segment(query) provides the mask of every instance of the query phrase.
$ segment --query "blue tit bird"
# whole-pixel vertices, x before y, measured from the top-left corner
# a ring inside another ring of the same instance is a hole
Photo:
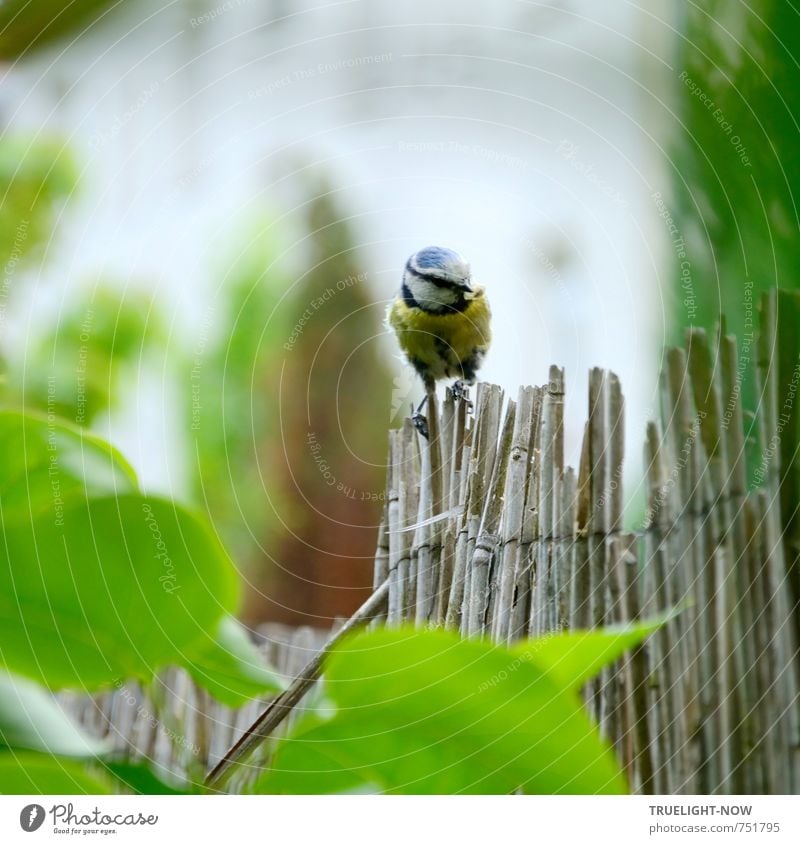
[[[420,250],[410,257],[405,266],[400,291],[388,309],[388,323],[395,331],[401,349],[424,383],[427,395],[435,388],[435,382],[447,378],[456,378],[455,393],[462,396],[464,384],[473,384],[491,341],[491,311],[482,286],[472,284],[470,265],[457,253],[447,248],[431,246]],[[414,416],[419,416],[424,399]]]

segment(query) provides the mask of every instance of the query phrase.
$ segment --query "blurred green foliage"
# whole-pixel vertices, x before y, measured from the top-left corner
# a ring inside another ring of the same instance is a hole
[[[3,264],[0,279],[0,399],[5,391],[8,367],[4,331],[18,286],[24,282],[24,271],[29,258],[40,247],[49,241],[56,208],[74,191],[76,176],[72,158],[62,144],[54,140],[31,140],[10,137],[0,139],[0,260]]]
[[[106,282],[65,299],[66,306],[23,347],[9,349],[5,403],[55,413],[89,429],[102,414],[119,408],[129,384],[150,367],[176,377],[186,397],[184,430],[189,446],[191,499],[208,513],[218,531],[257,586],[248,604],[250,618],[295,622],[306,614],[326,625],[332,616],[349,614],[360,601],[359,588],[369,585],[375,526],[379,517],[391,377],[386,365],[370,343],[381,333],[381,309],[355,256],[354,237],[325,182],[310,184],[313,195],[301,223],[308,231],[299,274],[294,283],[276,258],[285,248],[268,217],[242,226],[234,241],[244,245],[231,251],[216,273],[221,283],[187,348],[168,343],[167,329],[156,297]],[[46,232],[57,192],[39,194],[25,247],[34,244],[33,232]],[[25,207],[44,174],[10,183],[11,206]],[[336,483],[328,484],[307,441],[313,436]],[[51,185],[67,192],[69,179]],[[386,417],[374,412],[376,406],[388,408]]]
[[[679,256],[672,340],[679,342],[683,327],[691,323],[712,330],[724,312],[728,329],[745,341],[743,354],[754,351],[745,340],[752,340],[754,307],[761,291],[780,286],[786,288],[800,287],[800,251],[797,247],[800,200],[800,68],[800,11],[785,0],[760,0],[749,4],[705,0],[684,6],[685,23],[675,70],[679,115],[684,127],[673,149],[675,248],[679,251],[678,237],[685,240],[685,257]],[[756,403],[751,379],[745,379],[744,391],[749,409]]]
[[[15,748],[82,758],[94,756],[108,749],[105,743],[83,733],[67,716],[48,692],[40,685],[30,680],[0,671],[0,751]]]
[[[0,413],[0,504],[4,541],[0,555],[0,665],[50,687],[99,688],[125,676],[148,680],[165,663],[207,667],[212,682],[231,667],[218,654],[220,647],[237,663],[237,656],[258,662],[251,649],[245,653],[228,616],[238,605],[239,583],[230,560],[205,523],[175,503],[143,495],[129,466],[109,444],[54,416],[4,411]]]
[[[279,409],[275,400],[275,388],[279,375],[279,351],[287,332],[288,309],[279,303],[289,286],[289,279],[275,264],[279,250],[271,231],[270,221],[265,219],[244,226],[244,235],[235,239],[242,247],[229,252],[226,263],[216,269],[220,283],[206,317],[199,325],[189,357],[181,363],[182,382],[191,385],[186,394],[190,399],[186,421],[193,471],[192,475],[193,497],[207,512],[239,562],[252,561],[258,554],[258,546],[272,548],[278,525],[265,494],[265,486],[273,486],[279,474],[267,445],[279,439]]]
[[[137,480],[134,471],[117,449],[100,439],[48,414],[28,413],[2,409],[0,413],[0,446],[3,456],[3,475],[0,479],[0,503],[6,519],[23,520],[49,514],[56,519],[56,503],[60,508],[83,500],[86,496],[99,497],[116,493],[127,493],[136,490]],[[56,487],[58,492],[57,502],[54,496]],[[51,471],[54,465],[58,472]]]
[[[89,773],[84,763],[67,758],[34,753],[16,751],[0,754],[0,794],[8,795],[15,794],[110,794],[111,790],[107,782]]]
[[[8,137],[0,140],[0,252],[4,262],[17,262],[33,249],[49,239],[54,208],[57,202],[68,197],[76,186],[76,172],[72,156],[62,142],[54,138],[33,140],[20,137]]]
[[[756,482],[761,483],[776,482],[780,497],[781,527],[780,531],[787,567],[787,590],[795,631],[795,641],[800,643],[800,506],[800,403],[797,399],[800,377],[800,291],[773,290],[764,298],[762,309],[768,322],[762,326],[759,338],[759,353],[761,361],[768,362],[773,383],[766,386],[764,402],[773,402],[774,428],[763,432],[754,472]]]
[[[124,385],[136,380],[138,367],[146,367],[149,353],[166,346],[167,332],[157,303],[145,292],[123,290],[110,284],[102,284],[96,288],[90,297],[70,297],[67,310],[57,315],[56,319],[23,350],[9,373],[9,385],[14,396],[28,407],[43,409],[65,417],[80,425],[90,426],[100,413],[117,407],[125,394]]]
[[[304,190],[309,199],[303,225],[308,234],[304,259],[305,271],[299,275],[286,302],[288,328],[280,348],[280,379],[269,387],[280,413],[281,435],[271,446],[281,473],[270,487],[270,504],[287,527],[273,551],[279,566],[268,585],[274,616],[283,621],[328,626],[334,617],[350,615],[366,597],[371,582],[376,530],[381,516],[393,376],[379,338],[383,335],[384,304],[375,297],[375,287],[360,259],[356,236],[339,196],[324,176],[313,176]]]
[[[0,793],[102,792],[111,786],[163,790],[153,773],[124,764],[115,774],[107,745],[82,735],[45,691],[69,688],[90,692],[121,685],[132,677],[149,686],[166,665],[182,665],[200,686],[232,707],[281,688],[281,682],[265,663],[249,636],[231,616],[238,606],[240,583],[234,567],[207,522],[174,502],[142,494],[130,466],[111,445],[52,414],[33,414],[7,410],[0,412],[0,512],[4,540],[0,552],[0,786]],[[101,781],[90,776],[98,768],[105,773]]]
[[[116,7],[123,5],[119,0],[5,0],[0,6],[0,60],[8,61],[27,54],[60,38],[77,35],[83,30],[87,29],[95,19]]]
[[[795,403],[800,355],[800,251],[797,247],[800,222],[800,9],[784,0],[757,0],[745,3],[706,0],[683,7],[684,20],[675,71],[682,131],[673,147],[674,229],[671,234],[679,264],[675,284],[678,302],[672,323],[676,343],[687,323],[713,331],[718,321],[738,339],[737,382],[731,395],[723,398],[729,407],[741,398],[745,412],[775,414],[775,422],[745,443],[751,487],[763,485],[771,478],[780,491],[783,544],[788,567],[787,592],[798,638],[800,628],[800,521],[797,504],[800,487],[800,420]],[[768,375],[764,393],[757,392],[755,359]],[[757,334],[759,303],[768,310]],[[704,397],[694,396],[699,407]]]
[[[306,233],[298,273],[290,276],[278,260],[287,238],[268,218],[245,225],[216,274],[220,284],[207,314],[195,331],[194,347],[181,366],[180,382],[187,385],[187,423],[193,467],[193,499],[207,512],[253,585],[247,605],[249,618],[327,625],[333,616],[350,614],[364,597],[359,590],[371,583],[371,563],[384,479],[384,457],[392,380],[387,365],[371,343],[381,333],[382,309],[357,256],[354,236],[329,186],[322,180],[309,183],[310,202],[298,223]],[[309,444],[312,435],[329,472],[324,476]]]

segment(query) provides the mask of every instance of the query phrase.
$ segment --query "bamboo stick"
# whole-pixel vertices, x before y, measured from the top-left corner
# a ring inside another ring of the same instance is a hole
[[[560,479],[559,462],[563,463],[558,454],[559,437],[563,438],[563,424],[557,408],[563,404],[563,383],[561,370],[551,366],[549,384],[543,395],[541,422],[539,433],[539,460],[537,513],[538,533],[536,547],[536,586],[532,591],[529,627],[531,636],[542,635],[548,628],[548,612],[552,587],[551,561],[555,522],[555,504],[556,484]]]
[[[752,541],[752,505],[748,509],[745,443],[741,389],[744,378],[743,364],[749,361],[749,347],[752,341],[744,339],[748,353],[740,365],[736,337],[725,335],[721,325],[718,338],[718,352],[720,364],[722,417],[720,423],[727,456],[727,468],[725,473],[727,508],[727,520],[730,524],[727,551],[731,556],[734,611],[737,616],[737,627],[729,632],[737,644],[734,672],[734,681],[742,687],[737,703],[739,710],[733,713],[735,735],[730,737],[731,771],[731,787],[740,776],[737,769],[742,764],[743,746],[748,739],[744,729],[746,718],[752,722],[750,736],[760,731],[750,710],[758,707],[758,683],[756,679],[754,694],[750,694],[750,683],[754,681],[758,663],[758,623],[754,605],[748,598],[748,584],[754,564]],[[750,765],[751,777],[750,786],[757,790],[763,778],[764,766]]]
[[[626,728],[630,733],[630,752],[632,756],[632,782],[639,793],[648,794],[655,793],[656,778],[655,773],[657,758],[656,737],[651,729],[650,711],[653,703],[650,693],[652,636],[649,641],[635,647],[625,659],[625,684],[623,705],[626,710]],[[644,589],[644,573],[637,555],[638,544],[636,535],[628,533],[620,537],[619,552],[616,557],[616,571],[621,597],[620,619],[629,622],[637,622],[643,618],[642,597]]]
[[[532,596],[532,580],[534,572],[534,541],[538,532],[538,502],[541,460],[541,415],[543,389],[534,387],[533,392],[533,403],[526,478],[525,501],[520,539],[515,565],[513,606],[509,630],[509,640],[513,641],[529,635],[529,619]]]
[[[419,509],[420,498],[422,497],[423,457],[417,444],[417,434],[410,421],[406,419],[401,430],[399,443],[401,511],[401,530],[403,534],[398,562],[398,580],[402,585],[401,621],[410,621],[415,617],[417,584],[419,571],[419,547],[414,533],[408,530],[409,526],[415,522]]]
[[[656,423],[651,421],[647,426],[644,459],[647,474],[648,504],[645,525],[645,544],[643,611],[646,616],[655,616],[673,606],[668,575],[668,552],[669,514],[666,504],[669,493],[668,486],[671,480],[664,456],[663,439]],[[648,727],[653,740],[653,789],[655,793],[674,793],[677,785],[674,773],[678,738],[678,716],[675,711],[670,674],[670,662],[671,634],[677,629],[673,620],[669,622],[648,641],[652,678],[648,690]]]
[[[508,641],[510,633],[513,609],[516,566],[524,515],[526,481],[529,468],[529,453],[534,397],[533,388],[520,388],[515,419],[503,498],[504,503],[503,522],[497,580],[498,597],[492,625],[492,637],[496,642]]]
[[[674,697],[673,710],[677,718],[676,775],[678,793],[696,793],[699,770],[702,759],[701,740],[701,712],[697,637],[698,585],[704,559],[703,540],[701,525],[704,502],[704,491],[700,481],[702,458],[698,445],[698,425],[692,402],[692,388],[689,380],[686,351],[679,349],[670,349],[667,355],[665,403],[670,410],[671,457],[676,481],[669,496],[671,529],[669,535],[671,568],[668,579],[672,586],[672,606],[687,605],[686,610],[677,616],[674,632],[676,636],[669,651],[671,684]]]
[[[554,570],[557,576],[555,595],[555,617],[554,628],[560,630],[568,628],[570,623],[570,612],[571,592],[573,584],[572,567],[572,552],[575,539],[575,525],[577,494],[577,480],[573,467],[567,467],[563,472],[558,488],[556,500],[557,507],[554,515],[556,522],[556,539],[554,551]]]
[[[470,565],[472,575],[469,608],[468,635],[475,636],[483,634],[489,600],[490,567],[500,540],[498,533],[503,504],[502,496],[511,448],[516,407],[514,402],[509,401],[507,408],[499,445],[492,450],[494,459],[491,478],[486,490],[486,496],[478,535],[475,544],[475,549]]]
[[[406,498],[402,480],[402,455],[400,431],[390,431],[390,454],[387,499],[389,534],[389,588],[387,614],[387,625],[396,626],[402,621],[404,613],[404,588],[405,582],[401,575],[400,559],[404,554],[406,538],[401,531],[405,524],[405,508]]]
[[[594,368],[590,371],[589,388],[589,433],[588,437],[589,453],[589,505],[587,539],[588,565],[590,584],[590,622],[592,629],[604,626],[608,599],[605,544],[608,531],[608,511],[603,505],[608,493],[607,452],[608,443],[607,430],[607,379],[605,370]],[[599,677],[589,682],[586,690],[587,700],[600,728],[601,735],[607,736],[608,728],[606,700],[602,692],[608,673],[604,670]]]
[[[572,573],[572,596],[570,604],[570,628],[590,628],[592,624],[591,602],[592,598],[592,587],[589,560],[588,535],[589,530],[591,490],[590,477],[590,431],[588,421],[585,426],[579,471],[576,504],[576,538],[573,546]]]
[[[619,379],[614,373],[608,373],[606,378],[607,390],[607,445],[605,449],[608,466],[606,486],[597,502],[598,509],[604,511],[603,532],[611,538],[605,540],[604,578],[606,585],[603,599],[607,604],[603,619],[605,625],[620,619],[621,583],[615,569],[620,563],[619,555],[627,556],[630,547],[620,545],[619,537],[622,527],[623,498],[624,424],[624,400]],[[604,669],[600,677],[600,696],[605,702],[607,724],[601,723],[601,730],[604,726],[610,737],[619,743],[626,730],[624,722],[625,710],[620,700],[624,693],[620,672],[624,663]]]

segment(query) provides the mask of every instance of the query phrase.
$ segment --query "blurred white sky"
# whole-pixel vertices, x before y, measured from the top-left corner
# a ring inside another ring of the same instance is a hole
[[[64,134],[82,167],[80,195],[69,205],[50,250],[50,269],[34,295],[36,312],[57,310],[66,297],[102,276],[160,288],[175,334],[190,344],[200,336],[233,230],[255,210],[269,208],[288,217],[304,199],[290,173],[298,161],[325,163],[354,218],[376,299],[381,304],[395,291],[407,254],[431,242],[450,246],[464,253],[492,299],[496,339],[482,375],[515,393],[519,383],[544,383],[550,362],[567,367],[569,457],[574,463],[586,407],[587,370],[594,365],[610,367],[621,376],[628,403],[628,438],[632,473],[653,397],[666,308],[662,299],[669,268],[664,228],[650,194],[669,190],[664,154],[664,93],[668,87],[673,40],[665,2],[477,2],[354,0],[333,2],[141,0],[70,45],[61,44],[8,70],[0,89],[0,116],[5,130]],[[137,413],[119,415],[112,432],[150,487],[175,492],[184,480],[180,454],[173,449],[169,405],[171,393],[190,386],[162,384],[159,373],[143,373],[138,389],[164,396],[165,406],[131,400]],[[291,266],[302,246],[288,239],[286,260]],[[30,328],[18,314],[17,338]]]

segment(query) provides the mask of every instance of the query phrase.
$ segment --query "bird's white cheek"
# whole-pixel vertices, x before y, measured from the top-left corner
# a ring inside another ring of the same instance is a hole
[[[420,279],[416,279],[412,287],[412,293],[416,301],[424,307],[432,309],[440,308],[452,305],[456,302],[458,295],[455,291],[440,287],[430,282]]]

